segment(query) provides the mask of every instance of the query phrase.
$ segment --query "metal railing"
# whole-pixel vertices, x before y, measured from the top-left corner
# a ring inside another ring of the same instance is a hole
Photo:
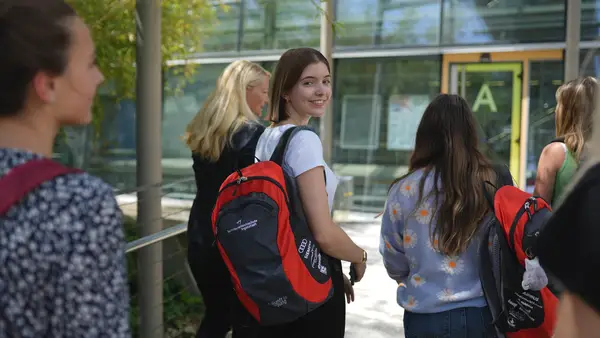
[[[188,181],[193,182],[193,177],[164,184],[160,183],[117,192],[117,199],[125,217],[125,230],[128,242],[126,246],[131,307],[130,321],[134,337],[140,337],[146,333],[151,332],[152,337],[181,338],[194,337],[203,315],[204,307],[193,277],[187,263],[187,221],[192,204],[190,201],[169,197],[176,194],[175,186]],[[163,191],[161,195],[162,207],[160,221],[164,229],[143,237],[144,224],[137,224],[137,207],[139,202],[135,193],[159,186]],[[140,268],[161,271],[156,280],[141,278]],[[162,320],[158,322],[150,322],[141,318],[148,312],[162,314]],[[161,253],[151,261],[140,259],[144,250]],[[156,292],[147,292],[156,289],[162,290],[162,298],[155,297]],[[160,250],[155,250],[156,246],[160,246]]]

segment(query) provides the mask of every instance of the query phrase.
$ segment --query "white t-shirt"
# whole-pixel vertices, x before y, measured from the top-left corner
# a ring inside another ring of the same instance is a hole
[[[326,176],[326,189],[328,196],[329,209],[332,210],[335,193],[338,183],[338,178],[326,164],[323,157],[323,147],[320,139],[314,132],[307,130],[301,130],[295,134],[289,143],[284,155],[283,168],[285,172],[291,176],[296,177],[313,168],[321,166],[325,168]],[[269,161],[283,133],[288,129],[295,125],[289,124],[279,126],[266,128],[265,132],[260,136],[255,153],[256,157],[261,161]]]

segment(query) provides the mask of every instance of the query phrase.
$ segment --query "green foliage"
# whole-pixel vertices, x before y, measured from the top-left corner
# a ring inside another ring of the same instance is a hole
[[[89,26],[96,45],[98,64],[105,76],[106,82],[100,92],[101,95],[111,97],[117,102],[123,99],[134,99],[136,71],[135,67],[136,55],[136,0],[65,0],[72,5]],[[219,9],[226,12],[230,9],[223,1],[205,0],[162,0],[162,57],[164,70],[167,60],[180,59],[185,59],[202,51],[203,41],[209,36],[216,33],[212,30],[218,26],[217,13]],[[176,67],[174,71],[184,75],[180,84],[168,89],[177,92],[193,74],[197,68],[187,63],[184,67]],[[94,136],[99,136],[101,121],[105,118],[104,113],[98,97],[94,106]],[[329,0],[311,0],[314,6],[316,15],[322,14],[321,3]],[[331,19],[332,25],[336,26]]]
[[[136,24],[136,0],[67,0],[77,11],[89,26],[96,44],[98,63],[109,84],[109,93],[120,98],[135,98]],[[202,31],[202,27],[211,27],[216,21],[216,10],[209,0],[162,0],[162,46],[163,62],[176,58],[182,58],[201,51],[203,37],[208,31]]]
[[[135,90],[136,70],[135,66],[136,56],[136,0],[67,0],[76,10],[89,26],[96,45],[97,57],[98,64],[106,79],[105,85],[100,89],[100,95],[111,98],[116,102],[125,99],[135,99]],[[203,37],[211,31],[205,27],[213,27],[216,20],[216,9],[211,0],[162,0],[162,49],[163,69],[166,65],[166,61],[177,58],[183,58],[201,51]],[[97,140],[101,130],[101,123],[105,117],[99,96],[93,107],[94,117],[94,140]],[[194,70],[192,65],[182,67],[183,74],[187,77],[191,76]]]

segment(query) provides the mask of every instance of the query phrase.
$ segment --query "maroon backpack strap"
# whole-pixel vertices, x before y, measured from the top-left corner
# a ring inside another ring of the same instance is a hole
[[[16,204],[29,193],[38,187],[43,183],[61,175],[71,173],[82,172],[78,169],[70,168],[50,159],[35,159],[27,162],[12,169],[0,179],[0,215],[4,215],[12,206]]]

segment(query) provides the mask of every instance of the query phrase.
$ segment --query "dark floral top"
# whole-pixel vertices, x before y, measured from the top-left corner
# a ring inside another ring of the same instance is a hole
[[[77,173],[58,177],[44,183],[6,213],[0,216],[0,338],[9,337],[30,338],[130,337],[129,320],[129,294],[127,284],[124,235],[122,227],[122,215],[114,197],[111,187],[101,180],[86,173]],[[12,149],[0,148],[0,177],[4,176],[10,169],[40,156],[31,153]]]

